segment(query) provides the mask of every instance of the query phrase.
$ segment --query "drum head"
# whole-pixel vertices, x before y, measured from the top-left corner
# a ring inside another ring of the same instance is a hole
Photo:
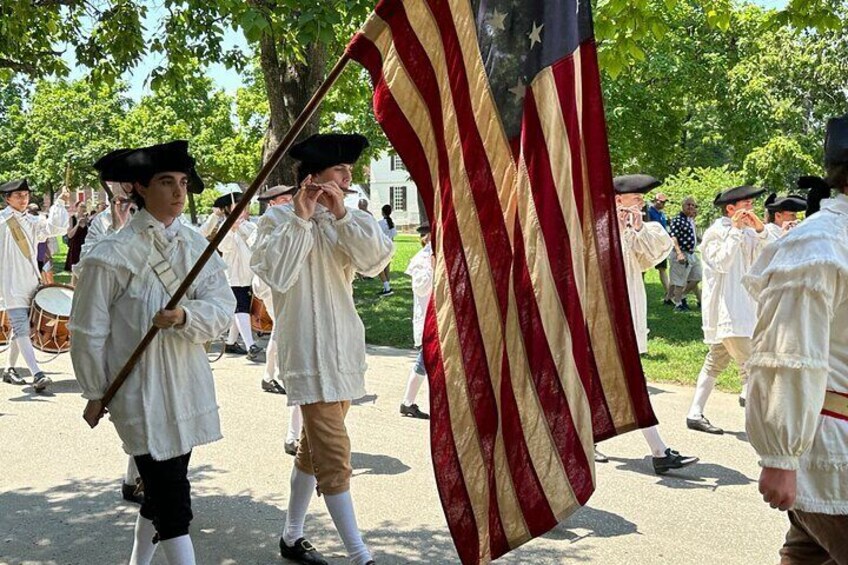
[[[69,317],[71,312],[71,308],[73,297],[73,290],[63,286],[48,286],[38,291],[34,298],[35,304],[44,311],[57,316]]]

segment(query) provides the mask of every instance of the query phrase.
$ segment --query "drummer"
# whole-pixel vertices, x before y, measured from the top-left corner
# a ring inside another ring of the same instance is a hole
[[[31,191],[26,179],[17,179],[0,185],[0,193],[7,207],[0,214],[0,310],[6,310],[14,338],[9,348],[9,363],[2,376],[4,382],[17,385],[25,385],[25,380],[18,373],[15,367],[19,354],[22,354],[33,377],[33,385],[36,392],[44,392],[53,381],[43,373],[37,362],[30,336],[29,311],[32,298],[39,285],[40,275],[37,263],[37,245],[67,232],[67,215],[62,216],[51,209],[47,218],[27,214]]]

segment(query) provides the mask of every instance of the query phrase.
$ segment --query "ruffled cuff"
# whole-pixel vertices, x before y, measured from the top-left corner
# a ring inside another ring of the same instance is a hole
[[[784,455],[769,455],[767,456],[762,456],[759,465],[762,467],[794,471],[799,469],[799,458],[794,456]]]

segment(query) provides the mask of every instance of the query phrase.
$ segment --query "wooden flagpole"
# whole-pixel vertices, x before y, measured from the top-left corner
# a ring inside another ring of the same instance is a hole
[[[258,190],[266,181],[271,172],[275,168],[316,111],[320,103],[338,79],[349,61],[349,57],[346,52],[341,57],[295,121],[271,157],[264,165],[243,196],[221,226],[216,235],[210,242],[164,309],[168,310],[176,308],[187,291],[209,259],[216,251],[225,236],[240,216]],[[101,401],[104,410],[124,383],[142,355],[158,332],[158,328],[152,326],[147,332],[121,370],[110,384]]]

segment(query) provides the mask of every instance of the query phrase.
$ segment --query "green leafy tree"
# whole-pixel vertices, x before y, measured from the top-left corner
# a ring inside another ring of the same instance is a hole
[[[699,213],[696,219],[696,224],[700,232],[706,230],[719,216],[719,211],[713,204],[716,195],[725,189],[744,184],[744,174],[725,166],[714,168],[683,168],[677,173],[667,178],[663,186],[659,189],[669,197],[670,203],[666,208],[666,213],[670,216],[678,214],[681,210],[681,204],[683,199],[688,196],[693,196],[699,206]]]
[[[771,190],[784,194],[793,191],[797,192],[795,183],[799,176],[808,174],[820,168],[798,141],[792,138],[778,136],[773,138],[765,145],[752,151],[746,158],[744,164],[744,173],[748,182],[752,184],[766,187]]]
[[[37,83],[26,113],[22,118],[23,132],[27,139],[22,148],[32,146],[33,152],[26,161],[19,163],[19,167],[25,170],[39,192],[54,192],[66,184],[72,187],[98,186],[97,178],[91,166],[97,158],[120,146],[119,127],[129,104],[122,85],[96,84],[81,80],[71,82],[60,80],[50,82],[42,80]]]

